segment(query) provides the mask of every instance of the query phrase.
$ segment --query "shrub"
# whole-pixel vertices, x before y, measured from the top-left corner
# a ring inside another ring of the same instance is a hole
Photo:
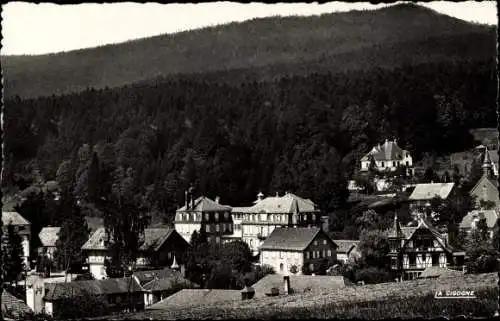
[[[61,300],[54,312],[54,319],[70,319],[78,318],[95,317],[105,315],[109,310],[109,308],[104,297],[93,295],[89,293],[85,292],[78,299],[68,298]]]
[[[356,271],[355,273],[355,277],[356,281],[364,281],[365,284],[371,284],[388,282],[392,280],[391,276],[390,275],[386,270],[375,267],[366,267],[368,268],[363,268]]]

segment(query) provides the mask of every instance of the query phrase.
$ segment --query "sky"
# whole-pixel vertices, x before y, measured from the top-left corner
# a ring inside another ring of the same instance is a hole
[[[244,4],[232,2],[216,2],[196,4],[163,4],[153,3],[139,4],[130,2],[107,4],[58,5],[46,3],[38,4],[23,2],[10,2],[2,6],[2,55],[16,55],[27,54],[31,55],[60,52],[92,47],[163,34],[172,33],[226,23],[246,20],[259,17],[300,15],[304,16],[343,11],[381,8],[388,4],[373,5],[368,2],[349,3],[345,2],[331,2],[322,4],[312,3],[282,3],[272,4],[254,3]],[[495,1],[476,2],[472,1],[456,2],[436,1],[421,4],[441,13],[471,22],[497,25],[497,10]]]

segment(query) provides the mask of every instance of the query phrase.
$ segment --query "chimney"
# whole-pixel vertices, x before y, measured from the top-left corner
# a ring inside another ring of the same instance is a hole
[[[185,202],[186,210],[189,210],[189,201],[188,190],[186,190],[185,193]]]
[[[220,197],[218,196],[216,196],[215,201],[218,205],[220,202]]]
[[[242,300],[248,300],[253,298],[255,294],[255,290],[251,287],[246,285],[242,291],[241,290]]]
[[[284,295],[288,295],[290,291],[290,277],[287,275],[286,277],[285,275],[283,279],[284,283]]]
[[[260,201],[262,200],[264,196],[262,192],[259,192],[257,196],[257,200]]]

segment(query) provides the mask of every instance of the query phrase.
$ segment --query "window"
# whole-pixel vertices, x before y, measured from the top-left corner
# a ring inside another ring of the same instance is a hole
[[[381,167],[384,167],[384,162],[381,162]]]
[[[406,166],[409,167],[409,161],[406,161]]]
[[[327,255],[326,254],[326,250],[323,250],[323,253],[322,257],[326,257]]]
[[[205,213],[204,216],[205,216],[205,220],[207,220],[208,222],[209,218],[209,213]]]
[[[317,252],[316,250],[316,258],[320,258],[321,251],[320,253],[319,249]]]
[[[220,226],[218,223],[216,226],[216,232],[220,232]]]
[[[209,233],[210,233],[210,225],[206,225],[206,232]]]
[[[224,213],[224,218],[227,219],[229,218],[229,213],[227,212]]]
[[[331,250],[327,250],[327,254],[329,258],[330,256],[331,258],[332,254]]]
[[[316,221],[316,214],[313,214],[312,217],[313,221]]]
[[[323,245],[327,245],[327,241],[325,240],[323,240]]]
[[[393,161],[393,167],[396,167],[396,163],[397,162]]]
[[[306,254],[306,259],[310,259],[310,253],[308,252],[304,253]]]
[[[217,212],[215,212],[215,220],[218,221],[219,219],[219,213]]]
[[[228,228],[229,232],[232,232],[232,225],[230,224],[228,224]]]
[[[283,272],[284,271],[284,267],[283,263],[280,263],[280,272]]]
[[[217,244],[221,243],[220,242],[220,237],[217,236],[216,239],[215,239]]]
[[[315,264],[311,263],[309,265],[309,271],[312,271],[310,272],[314,271],[314,265]]]
[[[314,245],[318,245],[318,244],[317,240],[314,240]]]
[[[25,228],[25,226],[19,226],[19,231],[23,231]]]
[[[279,257],[280,259],[283,258],[283,253],[281,250],[279,253]]]

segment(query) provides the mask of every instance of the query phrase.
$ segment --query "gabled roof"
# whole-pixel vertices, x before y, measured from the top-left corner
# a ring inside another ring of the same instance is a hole
[[[179,286],[186,288],[196,288],[200,287],[185,278],[179,273],[166,277],[159,277],[152,280],[144,284],[143,288],[148,291],[164,291],[171,290]]]
[[[56,283],[46,284],[45,287],[47,291],[43,299],[46,301],[52,301],[64,299],[70,299],[80,297],[86,295],[95,295],[93,296],[137,292],[144,292],[144,291],[134,278],[129,277],[127,278],[113,278],[102,280],[74,281],[66,283]]]
[[[222,205],[204,196],[201,196],[194,201],[194,209],[191,209],[187,210],[187,209],[186,205],[185,205],[177,210],[177,212],[184,212],[189,211],[200,212],[209,212],[226,211],[231,210],[231,206]]]
[[[489,228],[493,228],[497,222],[499,217],[496,211],[494,210],[474,210],[470,212],[462,219],[462,220],[459,227],[462,228],[467,229],[471,228],[472,223],[475,217],[479,217],[482,216],[486,219],[486,223],[488,227]]]
[[[373,157],[375,161],[398,160],[403,160],[404,154],[409,153],[407,151],[402,149],[397,145],[396,141],[390,141],[386,140],[384,144],[380,145],[374,146],[371,151],[366,154],[361,160],[366,161]]]
[[[164,243],[169,238],[175,233],[178,233],[174,229],[169,227],[163,228],[146,228],[144,231],[144,243],[140,246],[139,250],[150,250],[157,251]],[[104,244],[107,240],[106,232],[104,227],[101,227],[94,232],[86,243],[82,247],[83,250],[106,250],[107,246]]]
[[[184,289],[151,306],[147,309],[162,310],[166,310],[192,307],[199,306],[206,306],[215,305],[223,302],[236,301],[241,300],[241,291],[237,290],[207,289]]]
[[[6,226],[10,224],[15,225],[30,225],[30,223],[23,217],[18,213],[14,211],[6,212],[2,212],[2,222],[4,226]]]
[[[471,190],[470,193],[474,193],[481,188],[486,184],[487,185],[489,184],[493,186],[494,189],[498,188],[498,180],[492,178],[487,175],[483,174],[476,184],[475,185]],[[498,196],[498,191],[497,194]]]
[[[261,247],[261,250],[285,250],[302,251],[306,249],[319,233],[323,233],[327,238],[331,238],[327,234],[322,232],[320,228],[316,227],[281,227],[279,228],[275,228],[271,234],[266,238]],[[333,240],[331,241],[337,246]]]
[[[455,184],[453,183],[428,183],[424,184],[416,184],[415,188],[409,198],[410,201],[419,200],[430,200],[435,197],[438,196],[443,199],[446,199],[450,194]]]
[[[463,272],[458,271],[446,268],[445,267],[431,266],[432,267],[427,267],[420,275],[418,278],[439,278],[454,277],[463,275]]]
[[[445,239],[444,239],[442,234],[429,222],[424,218],[422,218],[419,222],[417,227],[411,230],[411,234],[408,235],[405,242],[404,246],[407,246],[406,245],[416,232],[420,229],[424,229],[430,231],[431,233],[444,249],[450,252],[454,252],[454,249],[446,243]]]
[[[133,273],[133,277],[134,276],[138,279],[140,284],[143,285],[147,283],[156,279],[159,279],[171,277],[178,275],[181,275],[179,271],[176,271],[169,268],[165,268],[163,269],[150,270],[142,271],[137,271]]]
[[[38,236],[39,236],[41,242],[44,247],[52,247],[56,246],[56,242],[58,238],[58,232],[59,234],[61,228],[59,227],[44,227],[40,232]]]
[[[233,207],[233,212],[238,213],[294,213],[299,212],[306,213],[313,212],[317,212],[315,203],[309,199],[305,199],[291,193],[287,193],[283,196],[273,196],[267,197],[261,200],[256,201],[255,205],[248,207]]]
[[[358,245],[360,241],[358,240],[333,240],[336,245],[337,243],[338,248],[337,249],[337,253],[349,253],[352,249]]]
[[[289,275],[290,283],[290,288],[292,288],[295,294],[298,294],[308,292],[323,292],[346,287],[346,282],[343,276],[321,276],[299,275]],[[284,280],[283,275],[274,274],[267,275],[252,286],[255,291],[255,297],[265,297],[267,293],[271,293],[271,288],[276,288],[283,292]]]
[[[26,303],[19,299],[14,296],[5,289],[3,289],[1,297],[1,305],[2,319],[9,318],[17,319],[18,320],[22,320],[24,316],[28,314],[32,314],[33,312]]]

